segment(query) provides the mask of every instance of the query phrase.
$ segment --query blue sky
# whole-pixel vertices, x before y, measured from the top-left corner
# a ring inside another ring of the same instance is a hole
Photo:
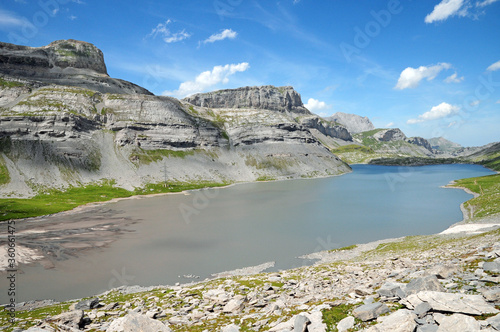
[[[132,81],[159,95],[164,94],[181,98],[190,93],[252,85],[291,85],[300,93],[305,104],[315,113],[326,116],[338,111],[368,116],[377,127],[399,127],[409,136],[435,137],[442,136],[466,146],[483,145],[500,139],[500,0],[357,0],[285,0],[273,1],[239,0],[182,1],[76,0],[5,0],[0,5],[0,41],[32,46],[42,46],[59,39],[77,39],[93,43],[103,51],[110,76]]]

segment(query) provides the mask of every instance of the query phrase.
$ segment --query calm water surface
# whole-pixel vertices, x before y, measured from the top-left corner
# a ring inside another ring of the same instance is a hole
[[[492,174],[488,169],[475,165],[447,165],[416,167],[402,167],[355,165],[352,173],[332,178],[244,184],[226,188],[133,200],[126,200],[110,204],[85,212],[90,219],[99,214],[100,209],[110,209],[139,221],[107,248],[83,252],[78,258],[57,262],[55,269],[45,270],[39,266],[26,267],[23,274],[18,276],[18,301],[47,298],[66,300],[95,294],[120,285],[154,285],[187,282],[182,276],[191,274],[205,278],[214,273],[276,261],[276,270],[311,263],[294,257],[316,251],[336,248],[380,239],[412,235],[437,233],[463,218],[458,205],[472,197],[461,190],[439,188],[455,179]],[[7,296],[1,292],[0,302],[5,303]]]

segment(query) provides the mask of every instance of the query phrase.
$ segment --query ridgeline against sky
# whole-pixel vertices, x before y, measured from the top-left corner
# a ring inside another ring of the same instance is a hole
[[[38,47],[60,39],[74,39],[92,42],[104,52],[110,76],[131,81],[155,93],[182,98],[195,93],[230,88],[259,85],[292,86],[301,93],[307,108],[320,115],[328,116],[338,111],[368,116],[377,127],[398,127],[411,136],[435,137],[442,136],[466,146],[480,145],[499,140],[500,100],[500,0],[459,0],[411,1],[407,0],[369,1],[331,1],[287,0],[272,2],[252,0],[178,1],[150,1],[139,4],[130,0],[117,1],[43,0],[35,2],[16,0],[0,3],[0,41]]]

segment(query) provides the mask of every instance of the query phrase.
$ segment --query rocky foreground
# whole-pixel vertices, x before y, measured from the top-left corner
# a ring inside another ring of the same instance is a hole
[[[322,253],[322,261],[312,266],[273,273],[219,278],[194,284],[146,288],[134,287],[122,287],[91,298],[63,303],[43,302],[18,304],[14,326],[8,324],[7,312],[2,313],[0,325],[8,331],[222,331],[401,331],[500,331],[500,230],[475,235],[449,232],[444,235],[422,236],[385,241]]]

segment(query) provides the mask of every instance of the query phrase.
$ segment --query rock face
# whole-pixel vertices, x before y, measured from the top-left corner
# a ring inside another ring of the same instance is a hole
[[[38,48],[14,45],[0,42],[0,72],[12,77],[21,78],[46,84],[57,84],[82,87],[109,93],[128,93],[151,94],[149,91],[129,82],[108,77],[103,52],[92,44],[71,39],[55,41],[46,46]]]
[[[317,116],[310,116],[306,117],[299,118],[299,123],[308,128],[317,130],[323,134],[329,136],[333,138],[337,138],[346,141],[352,141],[353,139],[350,132],[344,127],[340,126],[328,121],[326,121],[321,118]]]
[[[262,86],[258,87],[246,87],[235,89],[221,90],[213,92],[193,95],[182,100],[197,106],[211,108],[233,108],[264,109],[282,112],[289,112],[299,114],[311,114],[303,105],[300,95],[290,86],[281,87],[267,86]]]
[[[345,113],[341,112],[338,112],[327,118],[325,118],[326,120],[339,123],[343,125],[347,128],[350,133],[357,133],[371,130],[375,129],[375,127],[368,117],[362,117],[358,115]]]
[[[119,186],[130,190],[147,184],[165,181],[165,168],[168,168],[167,180],[182,182],[198,181],[218,182],[253,181],[260,178],[273,179],[334,175],[349,171],[349,167],[329,151],[313,133],[313,129],[299,123],[297,118],[312,116],[303,106],[299,94],[290,87],[278,88],[268,86],[231,90],[194,96],[191,100],[194,104],[168,97],[154,96],[130,83],[116,80],[107,76],[102,52],[91,44],[70,40],[55,42],[40,49],[1,43],[0,57],[0,163],[9,173],[10,182],[0,185],[0,196],[25,197],[35,194],[29,181],[43,187],[63,187],[112,180]],[[315,122],[311,124],[328,134],[349,137],[344,128],[337,128]]]
[[[463,147],[460,144],[450,141],[442,137],[437,137],[433,138],[427,140],[431,145],[432,149],[437,150],[443,152],[453,153]]]
[[[405,135],[400,129],[396,128],[394,129],[388,129],[382,130],[373,135],[376,139],[382,142],[388,142],[395,141],[406,140],[406,136]]]
[[[425,139],[421,137],[412,137],[407,139],[407,142],[420,146],[424,147],[425,148],[431,152],[433,152],[433,150],[431,144]]]

